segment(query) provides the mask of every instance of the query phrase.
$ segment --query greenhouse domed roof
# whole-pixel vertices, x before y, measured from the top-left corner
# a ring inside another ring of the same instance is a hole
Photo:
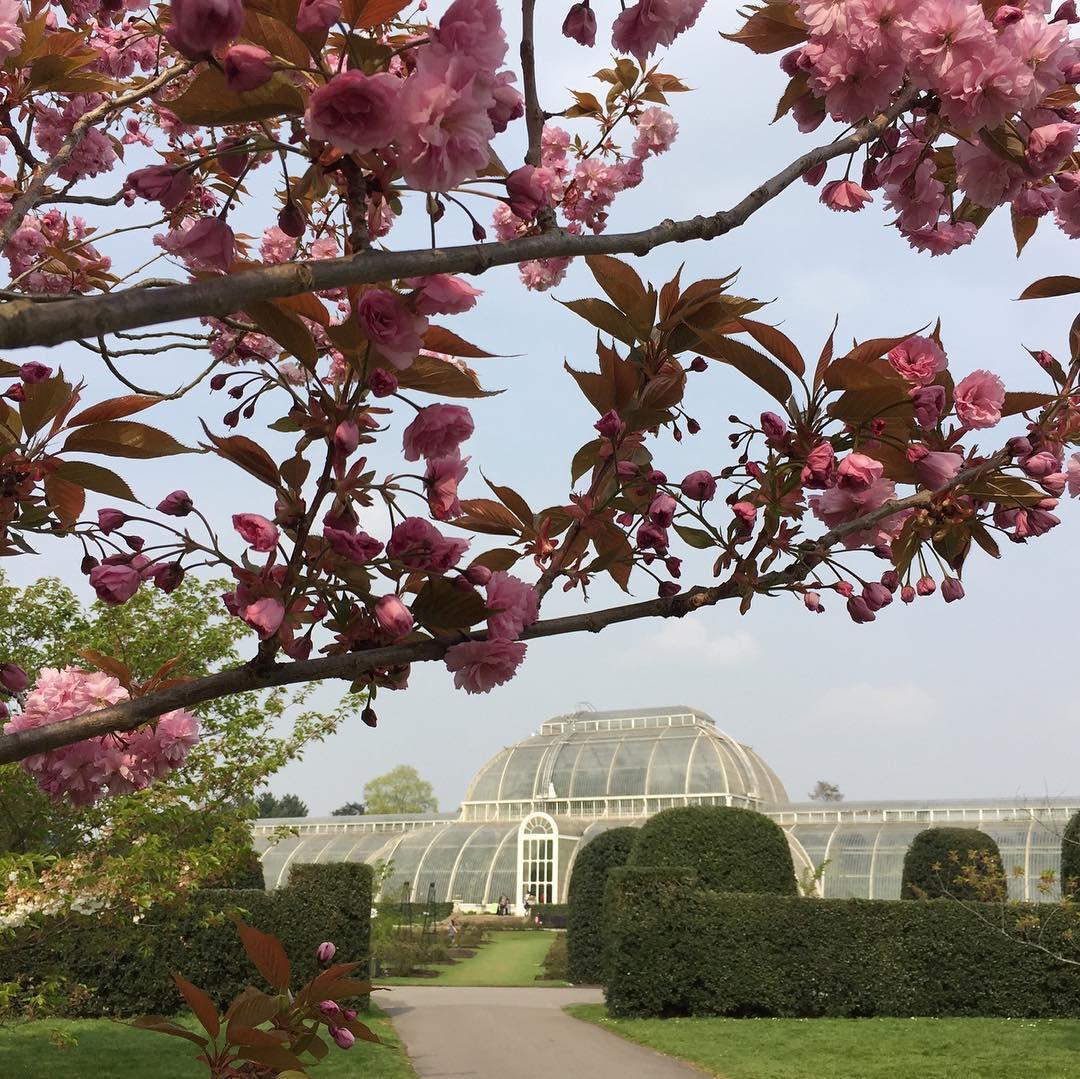
[[[494,803],[631,797],[728,798],[731,804],[762,807],[788,803],[788,796],[777,776],[753,750],[739,743],[717,728],[713,719],[701,711],[683,706],[613,711],[585,711],[556,717],[544,723],[539,733],[499,752],[480,769],[467,790],[462,811]]]

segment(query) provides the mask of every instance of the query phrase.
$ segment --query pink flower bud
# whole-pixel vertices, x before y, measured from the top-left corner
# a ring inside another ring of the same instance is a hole
[[[653,550],[662,553],[667,551],[669,544],[667,529],[650,521],[646,521],[639,528],[636,535],[637,545],[642,550]]]
[[[757,507],[750,503],[745,501],[735,502],[731,509],[740,523],[748,527],[754,525],[757,515]]]
[[[876,615],[863,596],[853,596],[848,599],[846,606],[849,615],[856,624],[863,624],[872,622],[876,619]]]
[[[665,493],[659,493],[653,500],[649,508],[649,517],[652,522],[665,528],[671,525],[678,506],[674,498]]]
[[[479,564],[474,564],[465,570],[465,578],[473,585],[481,587],[485,587],[490,582],[492,575],[492,571],[486,566]]]
[[[1059,498],[1065,491],[1068,481],[1068,475],[1064,472],[1058,472],[1044,477],[1039,481],[1042,489],[1055,498]]]
[[[272,54],[267,50],[254,44],[242,43],[230,47],[224,57],[222,66],[226,81],[230,89],[237,92],[243,92],[253,90],[267,83],[273,75]]]
[[[268,552],[274,550],[279,538],[279,531],[276,525],[261,515],[250,513],[233,514],[232,521],[234,527],[244,540],[248,544],[257,552]]]
[[[377,716],[373,708],[369,706],[364,708],[361,714],[361,721],[370,728],[376,728],[378,723]]]
[[[708,470],[698,470],[687,475],[680,484],[680,490],[686,497],[696,501],[709,501],[715,496],[717,489],[716,480]]]
[[[356,452],[359,442],[359,428],[356,422],[347,419],[338,424],[334,434],[334,449],[345,458]]]
[[[324,1016],[330,1017],[339,1015],[341,1010],[336,1002],[332,1000],[323,1000],[319,1005],[319,1011]]]
[[[787,433],[787,424],[783,419],[774,413],[770,412],[763,412],[760,417],[760,421],[765,435],[768,440],[772,442],[778,442],[782,440]]]
[[[355,1044],[355,1036],[347,1028],[341,1027],[330,1027],[330,1033],[332,1038],[341,1049],[349,1049]]]
[[[575,3],[571,6],[562,26],[563,35],[585,47],[593,47],[595,43],[597,25],[595,15],[587,1]]]
[[[279,212],[278,217],[278,226],[285,235],[295,239],[303,236],[307,226],[306,218],[302,209],[297,203],[289,200]]]
[[[280,600],[270,597],[263,597],[244,607],[240,613],[242,618],[251,628],[255,629],[262,640],[270,639],[276,633],[283,622],[285,610],[283,604]]]
[[[816,613],[823,613],[825,609],[821,602],[821,598],[819,593],[815,591],[810,591],[803,594],[803,601],[807,610]]]
[[[172,0],[170,7],[172,21],[166,33],[166,37],[176,50],[189,59],[198,60],[206,58],[215,48],[227,44],[239,36],[246,20],[241,0]]]
[[[942,580],[941,591],[942,595],[946,603],[950,603],[964,598],[965,594],[963,587],[960,581],[954,578],[947,577]]]
[[[933,594],[936,590],[936,583],[932,577],[925,575],[916,582],[916,590],[918,595],[925,597]]]
[[[177,517],[184,517],[191,513],[194,507],[191,497],[185,490],[175,490],[164,498],[157,506],[157,510],[164,514]]]
[[[128,515],[118,509],[110,508],[105,508],[98,511],[98,522],[100,530],[105,534],[109,534],[114,531],[122,527],[129,520]]]
[[[834,481],[836,472],[835,457],[835,452],[831,443],[823,440],[808,453],[805,466],[802,471],[800,478],[803,486],[815,489],[823,489],[831,486]]]
[[[132,565],[103,564],[90,571],[89,580],[99,599],[108,605],[117,606],[127,602],[138,590],[141,583],[140,572]]]
[[[1018,462],[1021,468],[1027,476],[1037,479],[1058,472],[1060,468],[1060,463],[1054,454],[1044,450],[1024,457]]]
[[[900,591],[900,597],[902,602],[906,604],[911,604],[916,599],[916,591],[911,585],[904,585]]]
[[[357,1018],[357,1012],[352,1009],[347,1008],[342,1010],[343,1015],[346,1020],[351,1022]]]
[[[296,19],[296,30],[302,34],[321,34],[326,32],[337,22],[341,20],[342,14],[340,0],[301,0]]]
[[[9,387],[4,396],[13,401],[18,402],[23,402],[26,398],[25,387],[20,383],[14,383]]]
[[[235,253],[235,239],[233,231],[222,219],[215,216],[200,218],[184,232],[180,245],[180,252],[183,256],[209,268],[228,270],[233,261]]]
[[[841,581],[836,583],[833,587],[836,592],[842,596],[848,598],[852,597],[854,590],[853,585],[847,581]]]
[[[31,361],[20,366],[19,371],[20,377],[25,384],[38,384],[47,380],[52,374],[53,369],[37,361]]]
[[[29,682],[28,676],[21,666],[13,663],[2,663],[0,667],[0,685],[9,692],[13,694],[21,692],[28,686]]]
[[[876,611],[890,604],[893,599],[892,594],[886,586],[876,582],[871,582],[864,586],[862,597],[871,611]]]
[[[1076,24],[1079,20],[1075,0],[1065,0],[1059,6],[1053,17],[1053,22],[1061,21],[1070,24]]]
[[[164,210],[173,210],[182,203],[193,187],[192,175],[188,170],[159,165],[136,170],[129,175],[125,182],[125,189],[144,199],[160,203]]]
[[[914,419],[922,428],[929,429],[936,427],[944,411],[946,398],[943,386],[931,385],[918,387],[910,391],[910,395],[914,408]]]
[[[398,389],[398,380],[392,372],[384,368],[376,368],[368,375],[368,387],[374,397],[383,398],[393,395]]]
[[[335,944],[329,941],[324,941],[318,945],[316,952],[316,958],[319,963],[323,964],[327,964],[333,960],[337,950]]]
[[[183,581],[185,574],[185,570],[179,561],[164,563],[154,563],[143,572],[144,579],[152,579],[158,589],[167,594],[172,593]]]
[[[377,601],[375,607],[375,617],[382,630],[394,639],[400,639],[406,636],[413,630],[413,616],[397,596],[393,594],[387,594]]]
[[[548,169],[525,165],[511,172],[506,179],[506,186],[509,206],[512,212],[524,221],[531,221],[539,210],[550,205],[556,177],[554,173]]]
[[[696,356],[689,366],[690,369],[698,373],[704,373],[708,368],[708,363],[702,356]]]
[[[1002,5],[995,12],[991,21],[994,28],[1000,30],[1009,25],[1023,18],[1023,12],[1020,8],[1010,5]]]
[[[680,593],[680,586],[671,580],[666,582],[660,582],[658,586],[658,596],[661,598],[670,598]]]
[[[595,423],[594,427],[602,437],[614,440],[618,439],[625,431],[625,425],[616,411],[610,410]]]

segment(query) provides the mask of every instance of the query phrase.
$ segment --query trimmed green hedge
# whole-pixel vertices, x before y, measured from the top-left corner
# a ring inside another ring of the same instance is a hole
[[[1080,812],[1076,812],[1069,821],[1062,834],[1060,884],[1062,896],[1080,900]]]
[[[696,871],[702,886],[722,891],[788,895],[797,894],[794,868],[786,836],[776,823],[754,810],[719,806],[696,806],[669,809],[655,815],[640,829],[627,865],[691,867]]]
[[[1078,956],[1079,914],[1048,904],[1017,907],[998,904],[963,904],[949,898],[925,901],[829,900],[709,892],[696,888],[675,870],[655,871],[626,869],[611,873],[608,900],[610,947],[606,994],[609,1011],[616,1016],[708,1015],[797,1017],[928,1016],[1080,1017],[1080,983],[1074,968],[1022,943],[1024,936],[1066,956]]]
[[[926,829],[914,837],[904,859],[901,893],[902,899],[924,899],[948,896],[956,900],[983,900],[1004,898],[1007,889],[1000,852],[996,841],[986,833],[976,829],[949,827]],[[974,869],[973,875],[964,874],[967,867]]]
[[[400,922],[402,913],[402,901],[383,898],[376,905],[379,914],[391,916]],[[435,921],[440,922],[446,920],[454,913],[454,902],[438,901],[429,908]],[[427,903],[422,901],[410,901],[412,923],[422,923],[425,911],[429,910]]]
[[[563,929],[567,928],[568,910],[568,904],[537,904],[530,908],[530,916],[538,917],[543,927]]]
[[[243,889],[205,890],[195,894],[185,909],[150,915],[137,925],[104,916],[76,917],[54,928],[20,931],[0,952],[0,980],[32,985],[49,976],[62,976],[71,986],[83,984],[94,991],[86,999],[74,995],[65,1014],[73,1016],[172,1014],[182,1005],[170,975],[177,971],[224,1005],[249,984],[261,985],[260,977],[244,953],[235,926],[224,914],[236,911],[249,924],[280,937],[292,964],[294,987],[309,979],[319,970],[314,950],[325,939],[337,944],[337,961],[366,961],[370,951],[371,867],[359,863],[295,865],[286,888],[273,892]]]
[[[567,942],[569,981],[584,984],[595,984],[602,982],[605,920],[603,907],[606,881],[610,870],[624,865],[636,838],[638,830],[629,826],[604,831],[578,851],[568,886]]]

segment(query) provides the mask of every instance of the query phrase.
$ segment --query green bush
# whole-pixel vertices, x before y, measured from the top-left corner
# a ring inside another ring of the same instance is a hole
[[[341,863],[294,866],[287,887],[277,891],[228,889],[199,891],[183,909],[151,911],[143,922],[135,923],[103,915],[70,918],[56,926],[19,930],[0,954],[0,981],[34,986],[59,976],[72,985],[84,984],[94,991],[84,999],[74,994],[64,1012],[70,1016],[172,1014],[182,1005],[170,975],[175,971],[205,990],[222,1006],[249,984],[261,984],[260,977],[244,953],[235,926],[225,915],[236,912],[249,924],[280,938],[291,961],[294,986],[311,978],[319,967],[314,953],[320,941],[329,940],[337,944],[337,962],[366,961],[369,953],[372,870],[364,864]]]
[[[901,893],[902,899],[923,899],[947,896],[961,900],[987,900],[1004,898],[1007,889],[998,845],[992,837],[977,829],[940,827],[925,830],[913,838],[904,859]]]
[[[436,902],[429,907],[424,901],[410,901],[404,910],[400,900],[392,900],[384,898],[377,903],[376,908],[380,915],[387,915],[400,922],[411,917],[412,923],[423,923],[425,912],[429,912],[434,921],[441,922],[449,918],[454,913],[454,904],[450,902]]]
[[[1062,896],[1080,900],[1080,812],[1076,812],[1069,821],[1064,830],[1062,837],[1060,883]]]
[[[581,984],[594,984],[602,981],[605,922],[603,909],[605,887],[609,871],[625,864],[637,834],[637,828],[624,827],[604,831],[578,851],[568,886],[567,921],[568,980]]]
[[[680,866],[694,869],[702,886],[720,891],[791,895],[797,892],[793,863],[785,834],[777,824],[753,810],[720,806],[696,806],[668,809],[650,818],[639,832],[626,864],[642,866]]]
[[[567,925],[568,909],[568,904],[538,904],[530,908],[530,916],[539,918],[541,923],[544,927],[551,928],[565,929]]]
[[[1022,906],[963,903],[948,898],[925,901],[825,900],[709,892],[694,887],[668,869],[666,881],[629,868],[613,873],[609,884],[610,948],[606,993],[609,1011],[616,1016],[700,1015],[794,1017],[944,1016],[1029,1017],[1080,1016],[1080,982],[1071,966],[1022,941],[1036,942],[1056,953],[1078,959],[1080,913],[1050,904]]]
[[[568,981],[567,954],[567,935],[561,932],[554,935],[551,945],[543,961],[544,978],[550,980]]]

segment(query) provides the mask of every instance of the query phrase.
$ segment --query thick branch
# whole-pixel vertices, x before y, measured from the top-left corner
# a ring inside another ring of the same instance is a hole
[[[96,124],[111,114],[157,92],[191,67],[191,63],[184,63],[167,70],[125,94],[107,98],[101,105],[83,114],[74,124],[57,153],[39,166],[32,181],[14,204],[11,212],[0,228],[0,248],[7,245],[27,214],[47,195],[46,183],[70,158],[86,133]]]
[[[528,147],[525,157],[526,164],[536,167],[541,166],[541,141],[544,118],[539,102],[535,68],[534,23],[535,0],[522,0],[522,38],[520,48],[520,57],[522,69]]]
[[[284,664],[245,665],[172,686],[168,689],[58,723],[0,736],[0,765],[89,738],[129,731],[171,710],[190,709],[205,702],[244,692],[331,679],[353,680],[372,670],[441,659],[449,648],[464,639],[486,639],[485,632],[389,646],[360,652]],[[747,584],[730,580],[714,586],[697,586],[677,595],[537,622],[523,631],[522,639],[529,640],[580,632],[597,633],[612,625],[647,618],[683,617],[691,612],[741,595]],[[764,575],[751,584],[754,592],[763,593],[790,587],[805,578],[842,539],[902,510],[929,505],[932,495],[922,492],[889,503],[812,541],[787,568]],[[985,469],[985,465],[957,476],[960,483]]]
[[[575,236],[559,229],[506,242],[398,252],[367,252],[352,257],[273,266],[161,289],[134,288],[99,296],[78,298],[44,306],[18,301],[0,305],[0,348],[8,349],[57,344],[70,340],[207,315],[223,316],[241,310],[254,301],[400,278],[441,273],[481,274],[491,268],[539,258],[627,253],[643,256],[658,246],[701,239],[709,241],[740,226],[814,165],[850,153],[874,138],[915,101],[915,90],[904,93],[889,111],[835,142],[812,150],[760,185],[729,210],[681,221],[668,220],[639,232]]]

